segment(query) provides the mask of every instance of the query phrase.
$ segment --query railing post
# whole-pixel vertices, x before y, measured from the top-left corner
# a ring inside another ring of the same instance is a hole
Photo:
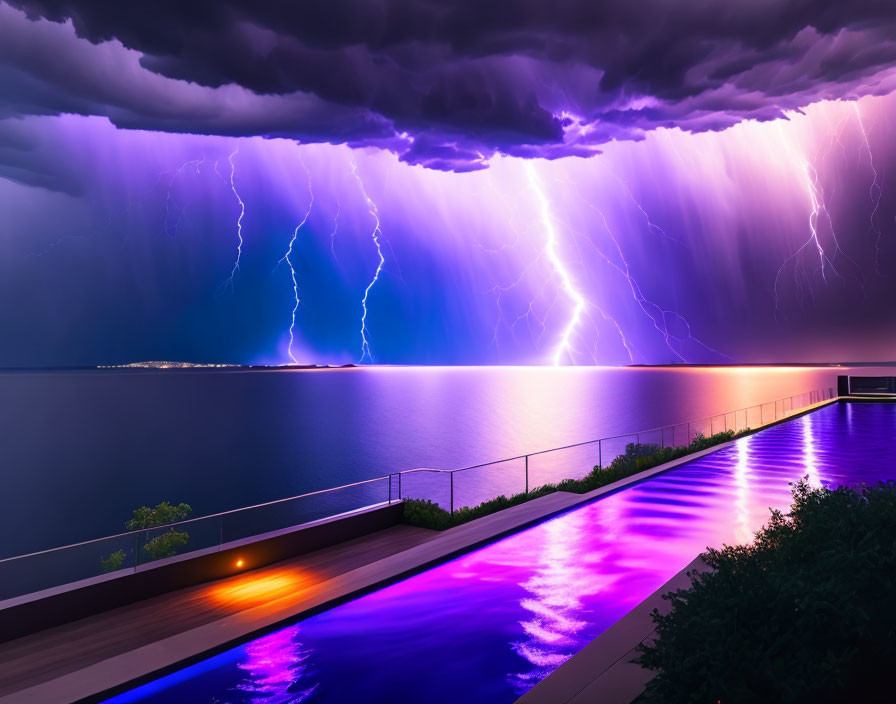
[[[527,495],[529,492],[529,457],[527,454],[525,457],[525,491]]]
[[[138,563],[139,547],[139,531],[135,533],[134,542],[134,572],[136,573]]]
[[[602,440],[598,440],[599,459],[598,468],[602,470]]]
[[[402,500],[402,489],[401,485],[402,477],[402,472],[398,472],[398,501]]]
[[[392,501],[392,474],[391,472],[388,476],[388,504],[391,505]]]
[[[450,513],[453,514],[454,498],[454,474],[453,470],[450,474]]]

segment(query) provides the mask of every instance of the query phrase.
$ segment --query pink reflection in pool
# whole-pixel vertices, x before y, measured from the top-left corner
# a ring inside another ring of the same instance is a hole
[[[422,573],[126,693],[112,701],[279,702],[510,702],[533,686],[684,567],[707,546],[746,541],[767,519],[769,507],[786,508],[790,502],[790,483],[808,475],[810,482],[837,484],[896,479],[896,404],[837,404],[747,438],[716,452]]]

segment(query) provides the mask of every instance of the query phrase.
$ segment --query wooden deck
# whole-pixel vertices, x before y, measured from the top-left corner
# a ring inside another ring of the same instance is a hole
[[[268,602],[292,596],[298,600],[314,585],[423,543],[438,535],[436,531],[400,525],[331,547],[232,577],[180,590],[0,644],[0,697],[62,676],[128,651],[136,649]]]

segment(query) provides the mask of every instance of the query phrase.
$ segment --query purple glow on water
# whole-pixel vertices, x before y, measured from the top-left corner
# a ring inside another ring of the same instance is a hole
[[[790,503],[790,483],[808,474],[809,482],[833,485],[896,480],[896,404],[838,404],[743,439],[733,445],[444,564],[116,697],[111,702],[341,702],[345,701],[510,702],[537,683],[688,564],[704,547],[745,541],[766,521],[769,507],[785,508]]]

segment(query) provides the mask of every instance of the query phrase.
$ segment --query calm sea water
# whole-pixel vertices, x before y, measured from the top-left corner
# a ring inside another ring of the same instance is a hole
[[[401,702],[496,704],[512,702],[671,578],[707,547],[747,542],[768,517],[769,507],[786,508],[790,503],[790,484],[805,476],[813,486],[896,480],[896,404],[836,404],[739,440],[733,445],[441,565],[199,663],[110,700],[118,704],[212,703]]]
[[[4,489],[0,497],[0,556],[8,556],[119,532],[135,507],[165,500],[190,503],[198,516],[416,467],[453,468],[600,437],[699,418],[817,388],[836,386],[837,370],[813,368],[433,368],[429,367],[257,372],[77,372],[0,374],[0,447]]]

